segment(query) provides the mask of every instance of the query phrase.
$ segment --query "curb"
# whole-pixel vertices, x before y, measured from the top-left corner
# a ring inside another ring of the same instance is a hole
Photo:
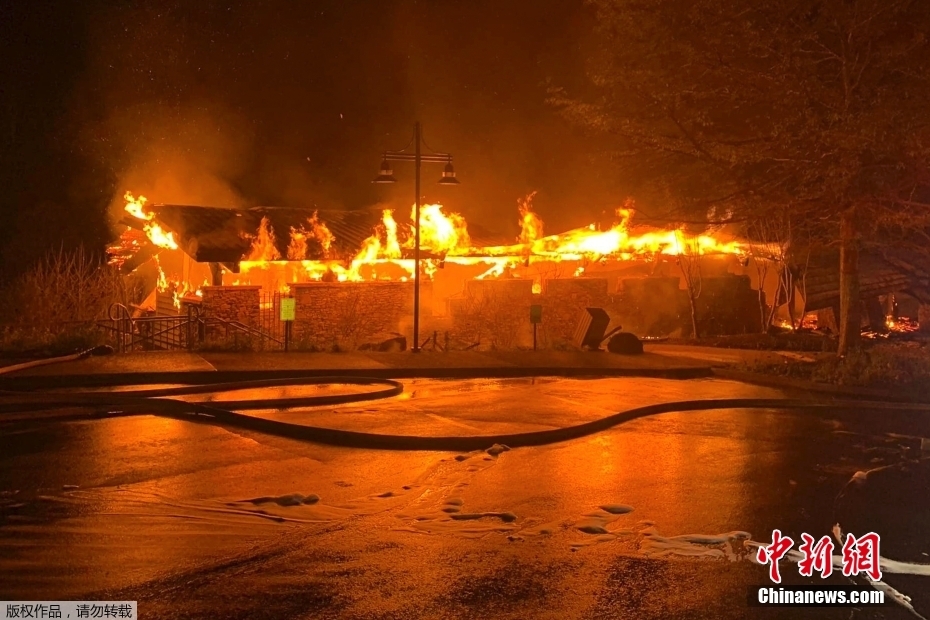
[[[197,371],[43,375],[0,377],[0,390],[29,391],[52,387],[59,388],[79,388],[155,384],[204,385],[208,384],[308,378],[332,378],[334,374],[348,378],[407,379],[474,379],[556,377],[590,377],[595,378],[628,377],[659,378],[681,380],[713,377],[713,370],[708,366],[659,369],[625,368],[552,367],[429,368],[333,369],[226,371]]]
[[[711,373],[714,377],[769,387],[806,391],[807,392],[832,395],[837,397],[862,399],[873,401],[909,404],[923,404],[927,401],[908,394],[875,388],[844,386],[815,382],[787,377],[752,372],[732,370],[727,368],[713,368]]]

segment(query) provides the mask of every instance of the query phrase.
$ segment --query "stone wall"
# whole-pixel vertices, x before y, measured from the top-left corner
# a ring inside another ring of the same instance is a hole
[[[252,328],[258,328],[260,324],[260,286],[203,286],[202,308],[208,318],[216,318],[228,321],[241,323]]]
[[[621,280],[619,288],[620,298],[619,312],[624,330],[643,336],[666,336],[681,331],[686,323],[690,323],[690,313],[687,292],[680,289],[680,277],[648,277]]]
[[[530,320],[530,306],[542,305],[542,322],[538,327],[538,343],[541,348],[570,346],[576,325],[585,308],[600,307],[611,313],[616,309],[615,296],[608,294],[608,281],[604,278],[550,279],[544,282],[542,294],[532,293],[533,281],[529,279],[479,280],[466,281],[463,294],[450,301],[450,311],[453,321],[454,338],[458,345],[478,345],[482,348],[507,349],[533,346],[533,326]]]
[[[406,336],[410,347],[412,342],[414,282],[319,282],[292,284],[291,291],[295,301],[295,320],[291,331],[296,348],[329,350],[336,346],[345,349],[355,349],[360,345],[397,333]],[[423,282],[421,286],[420,329],[421,336],[429,330],[432,313],[432,288],[429,282]]]
[[[697,309],[698,328],[702,336],[717,335],[732,335],[748,333],[758,333],[761,329],[761,313],[758,301],[758,292],[752,289],[749,276],[728,275],[721,277],[702,277],[700,293],[696,303]],[[685,335],[690,335],[690,307]]]
[[[679,288],[679,277],[624,279],[617,294],[609,291],[607,278],[583,277],[545,280],[540,294],[532,293],[532,279],[464,280],[462,291],[433,313],[433,283],[425,280],[421,286],[420,329],[421,347],[436,332],[436,341],[443,345],[447,332],[454,349],[475,345],[485,348],[508,349],[533,346],[533,326],[530,322],[530,306],[542,305],[542,322],[538,327],[539,347],[570,347],[574,331],[586,307],[604,308],[611,316],[611,328],[621,324],[625,330],[647,337],[690,333],[690,313],[686,293]],[[408,347],[412,345],[414,282],[318,282],[291,284],[291,290],[297,304],[291,342],[296,349],[327,350],[353,350],[362,345],[381,342],[399,333],[406,338]],[[758,298],[746,276],[705,277],[702,295],[698,298],[699,326],[703,335],[737,333],[758,330],[759,320]],[[238,322],[256,328],[260,327],[259,286],[203,287],[203,306],[208,316]]]
[[[537,296],[532,293],[533,281],[528,279],[506,279],[502,280],[466,280],[464,294],[450,301],[450,311],[454,336],[461,344],[479,343],[491,348],[508,349],[532,343],[532,328],[529,323],[530,307]]]
[[[617,313],[625,331],[631,331],[641,336],[664,336],[673,335],[690,336],[692,331],[691,312],[687,291],[681,288],[681,279],[677,277],[638,278],[621,281],[620,302]],[[761,317],[757,290],[752,289],[750,277],[742,275],[725,275],[717,277],[706,277],[701,278],[700,293],[696,301],[698,328],[702,336],[756,333],[761,329]]]
[[[544,282],[542,293],[539,297],[539,302],[543,307],[540,335],[542,346],[561,347],[570,345],[579,320],[586,307],[599,307],[611,314],[613,327],[618,307],[618,298],[608,292],[608,280],[604,278],[592,278],[581,277],[568,279],[555,279]]]

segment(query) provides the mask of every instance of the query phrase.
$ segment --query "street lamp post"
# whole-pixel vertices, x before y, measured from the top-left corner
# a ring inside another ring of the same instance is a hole
[[[382,162],[379,175],[371,182],[376,183],[395,183],[396,179],[393,174],[389,161],[412,161],[415,165],[415,207],[414,212],[415,228],[414,251],[414,306],[413,345],[411,350],[414,354],[420,352],[419,341],[420,274],[420,171],[422,163],[445,163],[445,168],[438,184],[454,186],[460,184],[456,178],[452,162],[452,155],[447,153],[434,152],[422,141],[420,123],[416,121],[414,129],[414,136],[412,142],[414,149],[413,153],[408,152],[410,145],[399,151],[385,151],[382,156]],[[421,154],[421,143],[430,150],[429,154]]]

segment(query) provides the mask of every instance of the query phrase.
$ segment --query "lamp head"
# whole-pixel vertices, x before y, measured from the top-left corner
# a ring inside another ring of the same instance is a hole
[[[383,160],[381,165],[379,174],[372,180],[372,183],[386,184],[389,183],[396,183],[397,181],[393,175],[393,171],[388,161],[387,160]]]
[[[442,176],[438,182],[438,184],[447,185],[457,185],[460,183],[456,178],[455,172],[451,161],[445,166]]]

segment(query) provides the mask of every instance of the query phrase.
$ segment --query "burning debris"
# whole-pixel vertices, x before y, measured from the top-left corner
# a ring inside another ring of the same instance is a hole
[[[679,230],[650,232],[635,236],[629,231],[633,212],[630,205],[617,211],[618,223],[606,231],[598,230],[594,225],[556,235],[542,236],[543,222],[531,209],[531,196],[519,203],[521,230],[517,243],[505,246],[476,246],[472,244],[465,218],[458,213],[446,213],[440,204],[421,205],[420,229],[423,272],[430,279],[444,264],[473,265],[482,268],[473,278],[523,277],[529,274],[531,263],[572,261],[585,263],[571,269],[575,278],[585,274],[587,263],[611,260],[626,260],[657,255],[674,256],[692,252],[699,254],[741,254],[745,248],[738,241],[722,242],[708,235],[690,236]],[[274,235],[267,220],[263,219],[249,255],[240,265],[244,275],[276,269],[287,271],[289,282],[321,280],[340,281],[396,280],[405,281],[414,277],[413,253],[416,229],[411,212],[410,222],[397,223],[392,210],[384,210],[380,222],[350,260],[307,260],[307,240],[313,235],[327,252],[333,236],[324,225],[313,218],[308,233],[292,229],[287,262],[300,261],[299,266],[282,264]]]
[[[886,317],[885,328],[883,331],[877,331],[872,329],[862,330],[862,336],[870,339],[906,339],[919,331],[919,323],[907,317],[894,317],[890,315]]]
[[[506,245],[476,245],[463,215],[447,211],[439,204],[420,205],[420,222],[414,222],[414,208],[406,221],[398,221],[393,210],[384,210],[377,224],[353,252],[347,250],[345,238],[340,249],[335,246],[336,237],[315,210],[311,216],[286,224],[286,239],[280,239],[270,216],[263,214],[253,234],[239,228],[238,236],[245,247],[240,259],[222,263],[238,274],[232,285],[260,284],[269,291],[287,291],[290,284],[318,281],[329,282],[393,281],[404,282],[414,279],[414,243],[419,224],[422,277],[433,281],[438,271],[451,265],[463,267],[463,278],[476,280],[510,278],[531,278],[533,294],[542,294],[545,279],[588,276],[593,265],[695,253],[699,255],[733,255],[746,253],[744,245],[736,241],[722,241],[710,235],[690,235],[681,230],[650,230],[637,235],[632,232],[633,202],[629,201],[616,211],[616,222],[604,231],[595,225],[545,236],[543,220],[532,209],[533,193],[517,202],[520,231],[514,243]],[[159,207],[149,208],[147,198],[125,192],[125,210],[132,219],[112,255],[112,262],[125,262],[128,256],[137,255],[136,263],[144,257],[143,246],[153,247],[158,291],[173,293],[177,307],[183,297],[196,298],[200,279],[188,266],[181,269],[183,276],[167,275],[155,256],[162,249],[178,249],[177,230],[165,230]],[[201,238],[182,238],[186,248]],[[139,238],[138,229],[143,231],[146,238]]]
[[[151,242],[158,247],[168,249],[178,249],[178,245],[172,232],[165,232],[159,224],[153,221],[154,217],[154,213],[145,209],[147,198],[141,195],[136,199],[131,192],[126,192],[124,198],[126,201],[125,211],[134,218],[140,221],[143,230]]]

